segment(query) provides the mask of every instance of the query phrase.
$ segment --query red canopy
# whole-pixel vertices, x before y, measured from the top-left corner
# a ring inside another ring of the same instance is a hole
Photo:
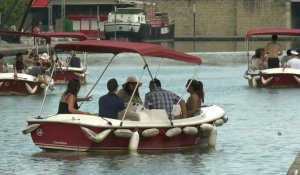
[[[44,35],[51,38],[51,37],[62,38],[76,38],[82,41],[83,40],[87,40],[87,36],[85,34],[78,32],[44,32],[40,34],[43,35]]]
[[[38,8],[47,7],[48,5],[48,0],[34,0],[32,3],[32,7],[34,8]]]
[[[0,30],[0,36],[6,36],[4,35],[15,36],[20,36],[33,37],[37,37],[46,39],[48,42],[50,39],[51,38],[47,36],[34,33],[22,32],[12,31],[4,30]]]
[[[164,58],[168,58],[172,59],[191,63],[200,64],[202,63],[201,59],[198,57],[190,55],[170,49],[158,45],[133,42],[118,41],[100,40],[85,40],[87,41],[83,41],[68,43],[57,44],[54,48],[56,51],[71,50],[81,51],[88,52],[107,53],[111,53],[116,54],[125,52],[138,53],[142,56],[148,56]]]
[[[249,31],[246,33],[246,37],[249,38],[254,35],[281,35],[296,36],[300,36],[300,29],[295,29],[279,28],[260,28],[258,29],[253,29]]]

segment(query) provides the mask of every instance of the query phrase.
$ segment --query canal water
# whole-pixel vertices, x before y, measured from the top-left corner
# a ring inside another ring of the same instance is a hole
[[[249,88],[247,82],[243,77],[246,68],[246,64],[235,59],[244,56],[239,52],[226,52],[227,58],[221,62],[210,62],[200,66],[197,78],[204,83],[205,97],[205,104],[214,104],[224,108],[230,120],[218,129],[217,143],[215,148],[199,147],[188,150],[184,150],[156,152],[139,152],[135,154],[131,154],[126,151],[118,152],[105,151],[101,152],[69,152],[59,151],[51,152],[41,150],[34,145],[29,135],[23,135],[22,131],[26,126],[26,121],[38,116],[43,98],[42,96],[0,96],[0,107],[0,152],[1,156],[0,163],[0,174],[110,174],[123,174],[127,175],[138,174],[198,174],[208,175],[223,174],[238,175],[245,174],[249,175],[258,174],[266,175],[285,174],[299,151],[300,145],[299,135],[300,131],[299,89],[255,89]],[[93,100],[82,105],[81,110],[93,113],[98,113],[98,100],[100,96],[106,93],[106,81],[114,76],[120,84],[124,83],[127,77],[133,75],[137,77],[141,76],[143,63],[132,54],[126,54],[118,56],[92,92]],[[160,70],[158,78],[161,80],[163,88],[171,90],[185,97],[184,92],[184,87],[187,79],[191,78],[196,66],[184,63],[165,60]],[[81,87],[80,96],[84,96],[90,90],[97,78],[105,68],[104,64],[109,62],[109,55],[100,55],[94,54],[88,61],[88,67],[89,75],[87,84]],[[48,95],[41,116],[44,117],[57,112],[58,104],[61,93],[65,90],[65,86],[61,85]],[[142,79],[143,84],[139,91],[142,97],[148,90],[149,74],[145,73]],[[151,71],[155,72],[160,60],[147,58]],[[223,57],[223,53],[209,53],[213,57]],[[192,54],[203,56],[208,53],[196,52]]]

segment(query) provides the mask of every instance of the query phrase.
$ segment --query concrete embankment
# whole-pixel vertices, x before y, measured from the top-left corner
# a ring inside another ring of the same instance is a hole
[[[220,65],[229,64],[246,64],[247,62],[246,57],[246,53],[244,52],[189,52],[188,54],[199,56],[202,60],[203,64],[216,64]],[[27,44],[26,42],[22,42],[21,44],[12,44],[4,42],[0,42],[0,53],[5,55],[6,56],[14,56],[18,52],[25,54],[27,49],[35,49],[36,47],[31,44]],[[48,51],[46,45],[39,45],[38,49],[40,54]],[[53,48],[53,43],[52,46]]]

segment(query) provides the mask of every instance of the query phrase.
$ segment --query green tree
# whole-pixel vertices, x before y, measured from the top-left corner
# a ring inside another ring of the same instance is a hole
[[[16,25],[17,29],[26,10],[26,8],[29,1],[30,0],[1,0],[0,10],[1,16],[1,22],[4,22],[5,19],[4,18],[8,17],[8,20],[6,21],[6,25],[10,26],[12,25]],[[17,2],[15,8],[10,11],[15,2]]]

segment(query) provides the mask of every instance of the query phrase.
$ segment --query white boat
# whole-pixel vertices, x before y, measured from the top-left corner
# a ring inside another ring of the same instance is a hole
[[[133,151],[142,150],[173,150],[191,148],[201,144],[206,144],[210,146],[216,146],[217,128],[227,122],[228,118],[224,110],[220,107],[214,105],[201,107],[201,113],[194,117],[179,119],[170,119],[165,109],[147,109],[141,104],[134,104],[131,108],[127,107],[124,115],[120,116],[121,119],[114,119],[102,117],[95,115],[71,114],[56,114],[43,118],[29,119],[27,126],[23,131],[24,135],[30,133],[34,144],[42,149],[68,150],[77,151],[108,150],[129,150]],[[55,51],[72,50],[101,53],[113,53],[114,55],[109,62],[92,88],[87,95],[88,96],[106,71],[111,62],[115,59],[118,54],[125,52],[135,53],[139,55],[145,64],[142,72],[138,81],[140,82],[145,71],[148,71],[151,77],[153,77],[145,57],[154,58],[164,58],[196,64],[197,69],[201,63],[201,58],[179,52],[157,45],[117,41],[90,41],[89,40],[71,43],[59,44],[55,46]],[[175,115],[176,106],[171,115]],[[132,96],[129,102],[131,105]],[[191,77],[194,78],[196,74]]]

